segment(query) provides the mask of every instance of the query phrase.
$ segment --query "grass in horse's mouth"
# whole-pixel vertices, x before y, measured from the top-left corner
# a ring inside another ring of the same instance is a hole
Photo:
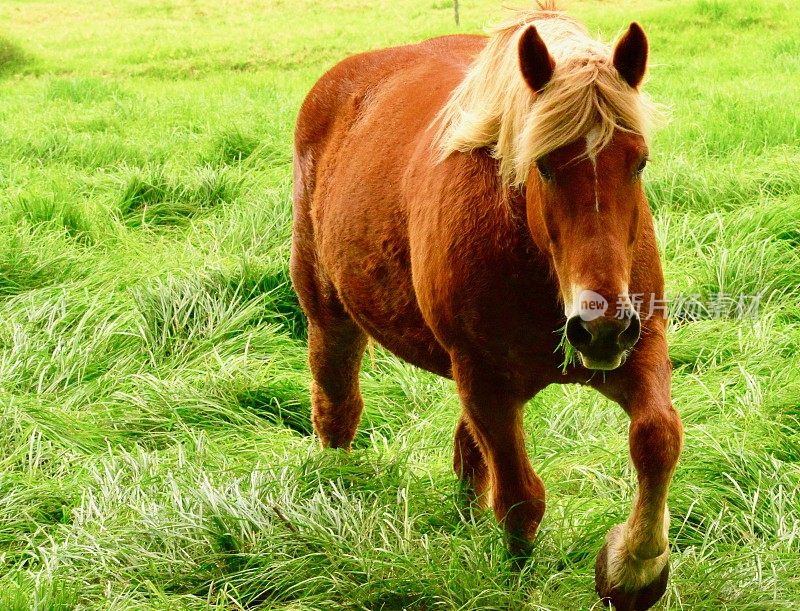
[[[567,327],[566,322],[559,330],[555,331],[560,335],[559,342],[556,348],[556,353],[560,350],[563,351],[563,359],[560,367],[563,374],[572,365],[578,364],[579,360],[577,351],[567,339],[566,332]]]

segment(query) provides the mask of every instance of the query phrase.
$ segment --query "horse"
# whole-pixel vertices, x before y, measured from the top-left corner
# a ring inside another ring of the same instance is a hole
[[[671,402],[671,364],[667,351],[663,276],[651,214],[642,183],[650,132],[660,110],[641,89],[647,68],[648,40],[641,26],[632,22],[612,48],[588,36],[585,27],[548,1],[515,13],[486,36],[453,35],[347,57],[323,75],[308,93],[297,117],[293,160],[293,234],[289,273],[307,320],[313,428],[324,448],[350,448],[363,407],[357,375],[369,338],[407,362],[455,381],[462,409],[454,433],[454,471],[475,503],[489,501],[514,557],[526,558],[545,510],[545,487],[527,457],[522,425],[524,404],[550,384],[583,383],[617,402],[629,417],[629,448],[639,485],[628,519],[609,530],[595,562],[595,589],[604,602],[620,609],[648,609],[662,597],[669,581],[667,492],[683,445],[682,423]]]

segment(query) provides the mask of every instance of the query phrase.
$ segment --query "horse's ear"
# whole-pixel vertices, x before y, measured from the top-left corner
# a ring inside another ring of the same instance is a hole
[[[555,68],[555,62],[549,53],[545,44],[537,31],[535,26],[531,25],[523,33],[519,41],[518,49],[520,69],[525,80],[531,89],[538,93],[544,88],[551,79]]]
[[[638,23],[632,22],[626,32],[616,44],[613,54],[613,64],[625,81],[634,89],[638,89],[642,82],[646,71],[648,54],[648,42],[644,31]]]

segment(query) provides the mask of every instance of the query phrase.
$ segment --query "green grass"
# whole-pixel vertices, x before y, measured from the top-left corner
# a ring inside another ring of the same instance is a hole
[[[450,466],[451,438],[459,406],[451,383],[410,367],[380,349],[363,366],[366,413],[352,453],[320,452],[310,431],[304,321],[288,281],[292,128],[303,95],[326,68],[349,53],[456,31],[450,3],[429,0],[301,2],[127,0],[113,3],[9,0],[0,5],[0,519],[0,609],[37,609],[443,608],[572,609],[595,606],[592,564],[607,529],[625,518],[635,491],[635,476],[628,462],[625,414],[595,393],[575,387],[548,388],[528,405],[526,425],[533,462],[548,487],[549,508],[531,561],[520,574],[511,570],[493,517],[463,510]],[[800,606],[800,198],[800,9],[791,3],[720,0],[608,2],[575,0],[570,11],[610,39],[634,18],[644,23],[652,43],[651,94],[670,107],[671,121],[655,138],[647,179],[670,294],[764,292],[757,320],[682,318],[670,328],[675,404],[686,424],[686,446],[670,496],[673,575],[662,609],[793,609]],[[477,31],[502,15],[495,2],[461,2],[461,31]]]

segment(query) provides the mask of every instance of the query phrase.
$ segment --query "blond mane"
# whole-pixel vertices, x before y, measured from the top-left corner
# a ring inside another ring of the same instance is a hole
[[[610,47],[589,37],[584,27],[558,10],[552,2],[544,2],[535,10],[517,12],[507,21],[494,28],[487,43],[434,121],[437,130],[434,143],[442,160],[457,151],[466,152],[487,147],[499,162],[499,173],[505,186],[523,187],[535,159],[582,137],[596,127],[598,135],[587,154],[595,154],[609,143],[615,130],[633,132],[646,137],[659,112],[646,95],[630,87],[622,78],[612,64]],[[518,40],[530,24],[535,25],[556,64],[552,79],[540,94],[535,94],[523,79],[518,60]]]

